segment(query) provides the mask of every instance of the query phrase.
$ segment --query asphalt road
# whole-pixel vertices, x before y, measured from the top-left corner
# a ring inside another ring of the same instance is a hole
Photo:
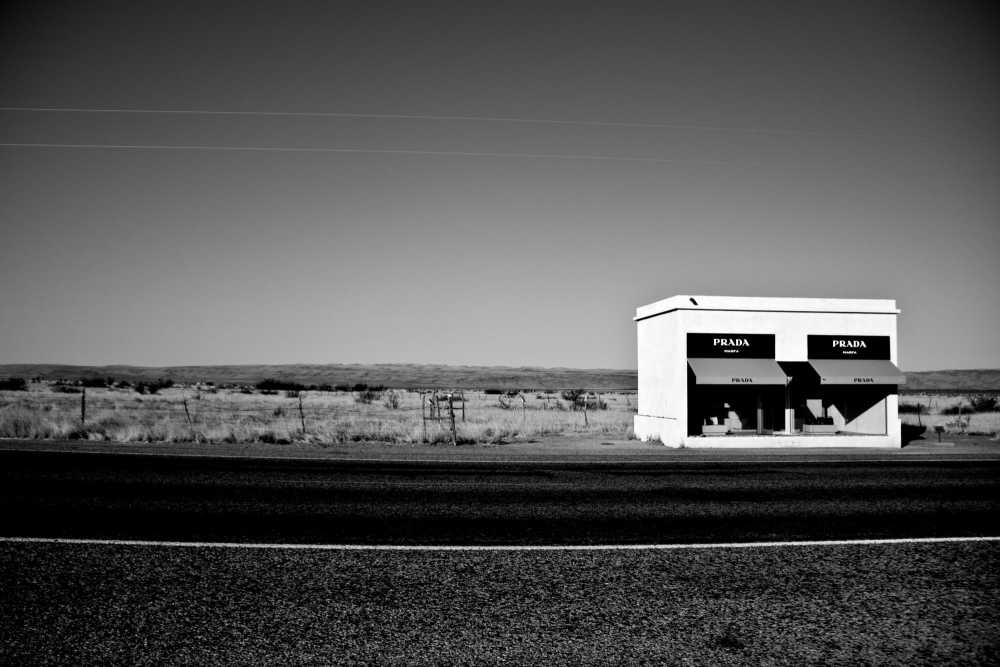
[[[971,536],[1000,535],[1000,461],[779,462],[571,463],[469,463],[312,461],[0,451],[0,536],[208,541],[377,544],[558,544],[665,543]]]

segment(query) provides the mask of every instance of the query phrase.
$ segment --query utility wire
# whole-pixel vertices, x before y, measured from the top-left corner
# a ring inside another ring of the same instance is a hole
[[[573,160],[624,162],[659,164],[694,163],[716,165],[733,165],[752,166],[754,162],[717,160],[587,154],[563,154],[503,152],[453,151],[429,150],[346,148],[332,147],[292,147],[270,146],[137,144],[36,143],[18,142],[0,142],[0,147],[17,148],[61,149],[202,151],[255,152],[314,153],[373,154],[486,158]]]
[[[119,114],[237,116],[324,118],[402,120],[483,122],[558,125],[593,127],[611,127],[657,129],[675,129],[717,132],[735,132],[784,135],[820,135],[820,133],[801,130],[669,123],[552,119],[497,116],[482,116],[362,113],[334,112],[250,111],[226,110],[180,109],[58,107],[0,107],[0,112],[13,112]]]

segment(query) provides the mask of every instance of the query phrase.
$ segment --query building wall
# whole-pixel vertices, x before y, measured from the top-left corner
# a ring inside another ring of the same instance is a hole
[[[665,444],[679,445],[687,406],[686,397],[686,346],[675,344],[684,337],[678,330],[679,319],[668,315],[664,315],[639,322],[637,327],[638,345],[638,407],[634,430],[638,436],[644,439],[659,439]],[[683,373],[677,373],[679,367]]]
[[[890,337],[890,360],[898,365],[897,334],[897,316],[895,312],[800,312],[703,309],[693,307],[668,312],[637,321],[638,355],[638,411],[634,427],[636,436],[645,439],[656,437],[669,446],[712,444],[707,439],[687,437],[687,362],[686,333],[755,333],[775,335],[775,358],[779,361],[808,361],[807,336],[841,334],[883,336]],[[886,436],[864,436],[870,445],[900,446],[900,428],[898,418],[898,394],[890,394],[859,417],[858,425],[870,429],[882,420],[886,421]],[[748,299],[744,301],[728,298],[733,307],[748,307],[763,300]],[[894,302],[851,300],[848,304],[869,305],[891,304],[894,311]],[[845,309],[844,304],[831,300],[831,310],[837,307]],[[823,300],[807,300],[814,310]],[[649,307],[642,307],[637,313],[650,313]],[[848,446],[846,435],[839,443]],[[774,300],[765,300],[772,309]]]

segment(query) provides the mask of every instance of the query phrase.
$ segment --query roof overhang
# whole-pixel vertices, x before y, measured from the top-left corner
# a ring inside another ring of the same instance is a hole
[[[699,295],[676,295],[637,308],[634,321],[638,321],[659,315],[681,310],[726,311],[824,313],[842,313],[899,315],[901,311],[897,308],[895,299],[851,299],[819,298],[709,296]]]

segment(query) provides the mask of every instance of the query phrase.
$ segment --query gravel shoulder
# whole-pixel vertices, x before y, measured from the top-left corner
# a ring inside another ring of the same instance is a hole
[[[953,437],[947,442],[918,440],[901,449],[816,448],[723,450],[719,449],[671,449],[658,444],[600,437],[552,436],[529,442],[515,442],[498,445],[483,444],[454,446],[370,442],[323,445],[297,443],[282,445],[260,443],[244,444],[202,443],[115,443],[103,442],[0,439],[0,451],[51,451],[225,457],[327,460],[478,461],[593,461],[680,462],[694,460],[742,461],[773,460],[805,461],[939,458],[944,459],[1000,459],[1000,442],[986,437]]]
[[[996,664],[1000,659],[1000,544],[967,543],[695,550],[675,552],[351,552],[279,551],[44,544],[0,544],[0,662],[11,664],[359,664],[501,664]]]

